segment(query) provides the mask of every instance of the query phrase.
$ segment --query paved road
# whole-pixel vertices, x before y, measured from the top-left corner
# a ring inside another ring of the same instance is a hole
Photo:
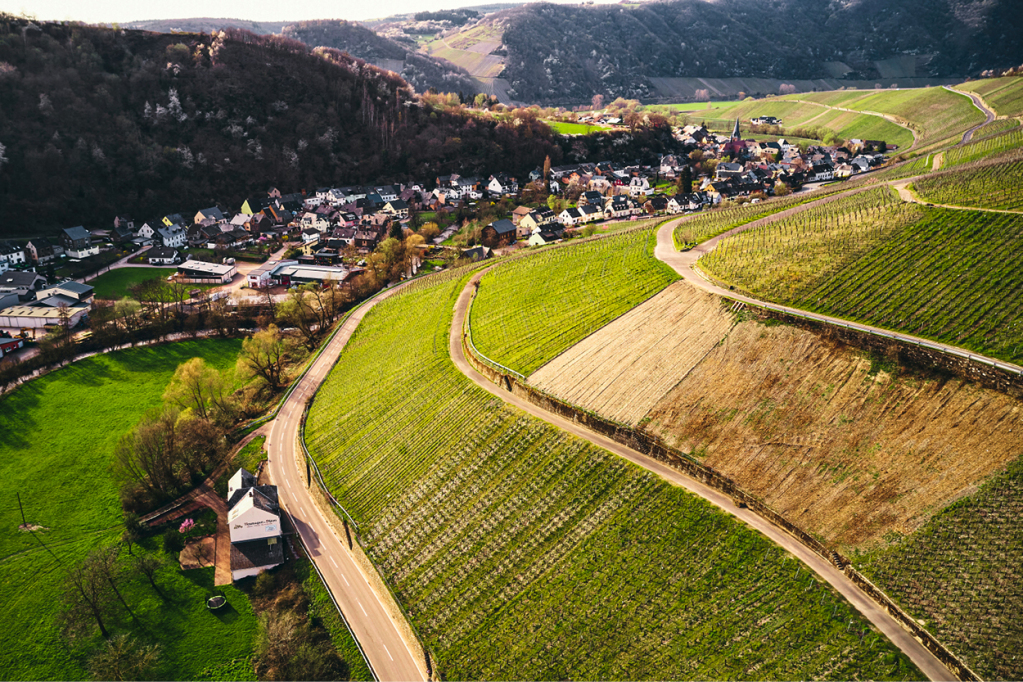
[[[312,559],[316,563],[380,680],[426,680],[426,673],[419,666],[420,657],[412,654],[409,647],[419,647],[416,642],[407,642],[383,601],[392,599],[389,594],[379,595],[351,554],[346,541],[339,537],[325,519],[306,488],[304,464],[299,464],[297,439],[301,417],[306,399],[314,394],[329,372],[334,362],[363,317],[377,302],[392,295],[400,286],[384,292],[358,309],[348,318],[306,375],[300,381],[271,427],[268,445],[270,474],[278,488],[280,500],[292,518]]]
[[[472,368],[465,357],[461,342],[463,326],[475,284],[486,271],[476,274],[462,291],[457,301],[449,339],[449,351],[456,367],[478,385],[500,399],[567,432],[584,439],[656,474],[670,483],[683,488],[703,498],[752,527],[796,557],[839,592],[862,614],[899,648],[932,680],[955,680],[955,676],[919,642],[887,613],[848,579],[838,568],[815,553],[793,537],[750,510],[737,507],[729,496],[690,478],[671,467],[553,413],[548,412],[525,399],[499,387]]]
[[[1023,374],[1023,367],[968,351],[958,347],[902,333],[896,333],[876,327],[756,299],[725,288],[713,282],[695,268],[699,258],[712,252],[721,240],[760,224],[803,211],[813,206],[847,197],[850,193],[864,191],[878,187],[869,185],[790,209],[736,228],[709,240],[688,251],[681,252],[675,250],[671,233],[680,220],[667,222],[658,230],[655,257],[669,265],[690,284],[703,290],[734,300],[832,325],[844,327],[893,339],[906,343],[925,347],[983,363],[1018,374]],[[910,182],[912,178],[899,182],[899,184]],[[961,207],[949,207],[969,210]]]
[[[995,120],[996,116],[995,112],[988,108],[979,95],[969,92],[954,89],[948,86],[941,86],[946,90],[951,92],[969,97],[973,103],[975,107],[985,114],[986,120],[982,123],[975,126],[964,132],[963,136],[958,146],[966,144],[972,139],[974,132],[983,126]]]

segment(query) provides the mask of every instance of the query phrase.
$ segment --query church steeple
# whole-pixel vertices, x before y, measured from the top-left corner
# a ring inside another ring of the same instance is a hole
[[[734,127],[731,138],[733,140],[741,140],[741,135],[739,122],[739,118],[736,118]]]

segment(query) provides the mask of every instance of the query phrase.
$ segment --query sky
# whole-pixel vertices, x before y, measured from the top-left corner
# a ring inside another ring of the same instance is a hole
[[[244,19],[255,21],[295,21],[313,19],[343,19],[361,21],[417,11],[444,9],[490,3],[484,0],[319,0],[204,0],[134,0],[0,0],[0,11],[16,14],[28,14],[40,20],[72,20],[90,23],[107,23],[162,19],[202,17]]]

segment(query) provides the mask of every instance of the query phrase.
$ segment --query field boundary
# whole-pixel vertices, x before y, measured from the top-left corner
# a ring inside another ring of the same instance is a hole
[[[730,497],[738,507],[748,509],[793,537],[808,549],[843,572],[857,588],[883,609],[962,681],[974,681],[980,679],[972,670],[906,613],[889,597],[855,569],[848,559],[792,523],[761,500],[742,489],[730,478],[695,460],[688,454],[667,445],[659,438],[606,418],[556,397],[514,376],[502,373],[475,355],[473,346],[469,345],[471,309],[477,293],[479,278],[498,264],[474,275],[467,285],[472,291],[462,324],[461,345],[464,355],[470,366],[493,383],[546,411],[558,415],[675,469],[689,477]]]

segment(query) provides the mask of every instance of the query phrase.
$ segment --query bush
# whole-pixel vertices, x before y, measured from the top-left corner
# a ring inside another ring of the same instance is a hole
[[[184,549],[185,541],[184,536],[181,535],[175,527],[171,526],[166,529],[163,535],[163,547],[165,552],[172,554],[178,553]]]
[[[269,595],[275,590],[276,582],[275,575],[267,570],[258,574],[254,582],[252,590],[253,594],[258,597],[265,597]]]

